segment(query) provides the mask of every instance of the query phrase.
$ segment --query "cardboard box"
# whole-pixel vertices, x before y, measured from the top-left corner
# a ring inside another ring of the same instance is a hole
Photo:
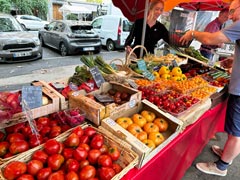
[[[119,105],[115,104],[116,103],[111,103],[105,106],[85,96],[85,91],[79,91],[71,92],[69,95],[69,107],[72,108],[78,107],[84,111],[86,112],[86,118],[92,122],[97,125],[100,125],[100,121],[105,118],[134,107],[138,105],[141,101],[142,95],[141,91],[136,90],[132,88],[116,83],[111,83],[105,82],[107,83],[103,83],[99,89],[90,93],[90,94],[94,95],[97,94],[101,94],[102,92],[106,92],[111,89],[117,90],[121,92],[126,92],[130,94],[131,94],[130,99],[129,101],[123,104]]]
[[[139,105],[131,109],[125,110],[127,111],[122,111],[107,118],[101,121],[101,126],[113,133],[115,135],[132,145],[132,149],[139,155],[139,162],[136,166],[137,168],[141,168],[170,142],[178,135],[181,129],[181,127],[183,123],[175,117],[169,114],[164,112],[159,109],[154,105],[148,101],[144,100],[139,104]],[[165,141],[154,149],[152,149],[147,146],[130,133],[115,122],[116,119],[120,117],[131,117],[134,113],[139,113],[143,110],[148,110],[154,112],[156,115],[156,117],[160,117],[166,119],[168,122],[169,126],[167,131],[162,133],[165,137]]]

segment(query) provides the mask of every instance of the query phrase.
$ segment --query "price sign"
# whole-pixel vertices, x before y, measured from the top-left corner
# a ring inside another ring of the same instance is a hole
[[[135,80],[128,79],[127,81],[131,87],[134,87],[132,88],[137,89],[138,87],[138,85],[133,81]]]
[[[176,61],[177,60],[172,60],[172,63],[173,67],[178,67],[178,65]]]
[[[95,94],[94,97],[100,102],[104,102],[102,103],[107,102],[113,102],[114,100],[112,97],[106,94],[100,95],[102,94]]]
[[[148,71],[144,71],[143,74],[143,76],[152,81],[153,79],[154,81],[155,77],[152,73]]]
[[[40,86],[23,86],[22,89],[22,101],[24,100],[27,104],[30,109],[32,109],[42,106],[42,87]]]
[[[143,71],[147,71],[147,69],[146,62],[143,60],[138,60],[137,63],[139,69]]]
[[[102,83],[106,82],[105,81],[103,77],[98,68],[99,67],[94,66],[96,67],[94,67],[90,69],[90,73],[91,73],[95,82],[98,88],[99,87],[100,87]]]

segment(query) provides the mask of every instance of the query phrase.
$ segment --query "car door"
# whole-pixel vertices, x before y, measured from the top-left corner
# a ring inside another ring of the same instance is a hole
[[[124,45],[127,38],[130,32],[132,27],[132,23],[128,20],[123,18],[121,18],[121,22],[122,30],[120,38],[120,45],[122,46]]]
[[[63,35],[64,37],[63,33],[64,35],[64,30],[66,25],[62,22],[57,22],[53,29],[53,30],[50,36],[51,40],[51,42],[52,46],[56,48],[57,49],[59,49],[60,43],[62,40]]]
[[[52,46],[52,42],[51,44],[52,39],[51,39],[53,31],[54,28],[57,23],[58,22],[54,21],[50,23],[49,23],[46,30],[42,31],[42,34],[41,34],[45,44],[49,46]]]
[[[98,34],[101,40],[101,43],[104,45],[106,45],[106,41],[104,44],[104,38],[102,37],[101,39],[102,29],[103,18],[98,18],[94,20],[91,24],[93,28],[93,31],[97,34]]]

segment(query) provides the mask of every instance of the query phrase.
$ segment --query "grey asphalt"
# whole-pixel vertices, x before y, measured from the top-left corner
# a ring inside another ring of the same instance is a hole
[[[205,147],[199,155],[193,162],[191,166],[186,172],[182,180],[218,180],[240,180],[240,156],[239,156],[235,159],[230,167],[229,167],[227,176],[223,177],[216,176],[212,175],[208,175],[201,172],[197,169],[196,170],[195,164],[198,162],[203,162],[214,161],[218,160],[218,158],[211,150],[211,146],[214,144],[219,145],[217,146],[223,147],[225,143],[227,137],[227,133],[218,133],[216,134],[217,138],[213,140],[210,140],[208,144]],[[63,79],[72,75],[74,71],[75,65],[70,65],[72,66],[67,66],[44,70],[46,71],[34,71],[32,74],[28,74],[19,76],[15,76],[7,78],[1,78],[0,81],[0,91],[9,90],[14,90],[21,89],[22,85],[27,85],[31,83],[32,81],[37,80],[43,80],[47,82],[53,82],[58,80],[62,78]]]

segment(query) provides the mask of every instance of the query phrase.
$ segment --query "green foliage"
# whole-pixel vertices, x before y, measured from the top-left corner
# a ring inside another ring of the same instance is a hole
[[[10,13],[11,7],[12,7],[11,0],[0,0],[0,12],[6,13]]]
[[[17,14],[24,14],[35,15],[43,19],[45,19],[47,18],[48,6],[48,0],[0,0],[0,12],[10,13],[10,11],[15,9],[17,10]]]
[[[68,14],[67,16],[67,20],[78,20],[78,16],[75,14]]]
[[[97,3],[101,4],[102,2],[102,0],[86,0],[86,2],[93,3]]]

